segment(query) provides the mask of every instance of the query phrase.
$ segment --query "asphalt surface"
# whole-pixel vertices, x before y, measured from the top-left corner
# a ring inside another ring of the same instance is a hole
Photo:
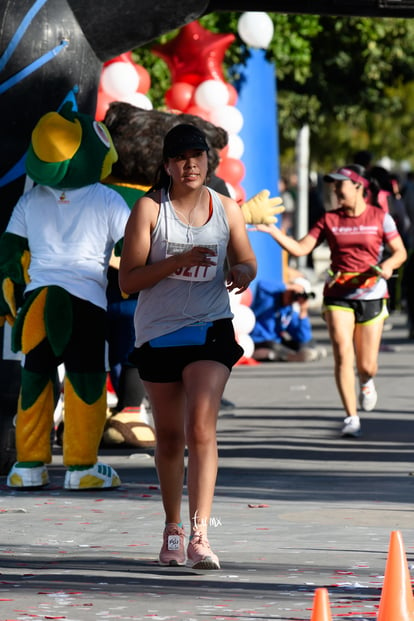
[[[343,439],[338,435],[344,415],[333,380],[332,356],[312,363],[268,363],[235,367],[224,396],[236,406],[221,412],[219,423],[220,468],[209,534],[213,550],[219,555],[223,569],[204,573],[187,568],[163,568],[156,565],[164,522],[152,452],[129,449],[105,449],[100,457],[117,468],[123,482],[121,489],[107,492],[67,492],[62,489],[64,474],[59,446],[55,448],[50,487],[38,492],[17,492],[6,489],[4,476],[0,482],[0,620],[63,619],[70,621],[109,620],[228,620],[235,621],[279,619],[293,621],[311,619],[314,593],[319,586],[328,588],[332,620],[371,620],[377,617],[391,532],[400,530],[409,567],[414,563],[414,488],[413,341],[408,341],[405,315],[392,315],[393,328],[384,334],[377,385],[379,400],[376,411],[362,415],[363,435],[357,439]],[[320,344],[329,345],[323,322],[314,317],[315,335]]]

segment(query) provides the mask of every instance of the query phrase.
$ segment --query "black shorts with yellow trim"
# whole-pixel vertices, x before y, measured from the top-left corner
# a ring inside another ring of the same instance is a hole
[[[324,297],[322,308],[322,313],[338,310],[353,312],[355,316],[355,323],[363,325],[371,324],[386,319],[389,315],[386,299],[362,300],[338,298]]]
[[[199,345],[164,347],[153,347],[147,342],[140,347],[133,350],[129,358],[130,363],[137,367],[141,380],[161,383],[181,381],[184,368],[191,363],[202,360],[212,360],[224,364],[230,371],[235,363],[240,359],[244,352],[242,347],[236,342],[232,319],[221,319],[213,322],[213,324],[208,330],[205,344]]]

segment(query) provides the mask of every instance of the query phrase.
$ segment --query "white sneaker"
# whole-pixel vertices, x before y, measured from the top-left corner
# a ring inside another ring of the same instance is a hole
[[[13,488],[39,488],[48,485],[49,481],[48,472],[46,467],[43,463],[41,466],[31,467],[19,467],[17,461],[12,467],[7,478],[7,486]]]
[[[316,348],[310,348],[306,347],[297,351],[293,350],[288,351],[283,358],[283,361],[290,362],[309,362],[314,361],[318,359],[318,352]]]
[[[120,479],[116,471],[110,466],[101,462],[97,462],[95,465],[88,469],[84,470],[68,470],[65,475],[64,486],[65,489],[74,490],[99,489],[106,488],[115,488],[121,485]]]
[[[344,419],[344,424],[342,428],[341,435],[346,436],[358,437],[361,432],[361,427],[360,420],[359,416],[349,416]]]
[[[370,379],[365,383],[360,386],[359,402],[361,407],[364,411],[372,411],[375,407],[378,397],[373,379]]]
[[[328,356],[328,352],[327,348],[318,345],[316,348],[318,352],[318,355],[319,359],[323,359],[327,357]]]

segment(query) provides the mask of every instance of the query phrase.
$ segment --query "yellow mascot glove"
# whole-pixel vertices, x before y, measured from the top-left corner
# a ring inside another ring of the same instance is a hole
[[[28,284],[30,281],[29,272],[28,274],[28,269],[30,265],[31,256],[29,251],[28,250],[24,250],[20,260],[22,268],[23,276],[25,284]]]
[[[282,199],[278,197],[269,198],[270,194],[268,190],[264,189],[244,203],[241,208],[246,224],[273,224],[277,222],[276,215],[283,213],[285,210]]]
[[[3,298],[10,312],[6,312],[1,318],[1,325],[3,325],[6,320],[12,327],[13,325],[17,314],[17,310],[15,296],[15,286],[13,282],[10,278],[6,277],[2,282],[2,290]]]
[[[1,283],[1,291],[4,304],[1,305],[4,313],[0,318],[0,327],[2,327],[6,321],[13,327],[17,315],[18,305],[16,298],[16,287],[18,291],[18,299],[21,300],[22,294],[22,286],[15,284],[11,278],[5,277]],[[26,249],[22,255],[20,260],[22,271],[22,275],[26,284],[30,282],[30,278],[28,273],[28,269],[30,264],[30,252]],[[8,311],[5,311],[4,306],[8,307]]]

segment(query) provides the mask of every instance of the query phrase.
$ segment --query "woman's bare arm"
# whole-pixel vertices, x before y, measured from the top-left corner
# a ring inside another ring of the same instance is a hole
[[[268,225],[260,224],[255,227],[256,230],[270,234],[273,239],[284,249],[290,254],[297,257],[310,254],[315,247],[317,242],[316,238],[308,234],[299,240],[297,240],[287,235],[279,228],[273,224]]]
[[[388,241],[387,245],[391,252],[391,256],[386,259],[379,264],[382,272],[382,276],[387,279],[391,277],[394,270],[399,268],[407,259],[407,253],[404,245],[400,235],[389,242]]]

